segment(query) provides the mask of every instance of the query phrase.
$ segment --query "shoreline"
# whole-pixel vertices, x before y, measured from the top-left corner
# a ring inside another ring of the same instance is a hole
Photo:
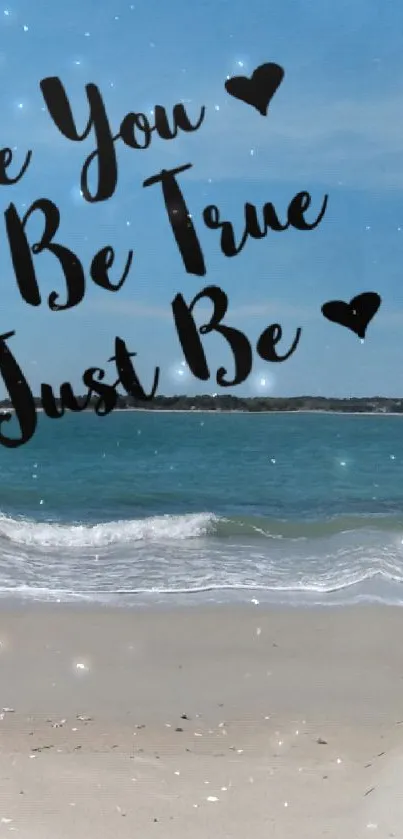
[[[267,415],[273,414],[277,415],[282,414],[324,414],[342,416],[342,415],[351,416],[386,416],[403,417],[403,412],[379,412],[337,411],[318,409],[277,410],[257,411],[251,411],[236,409],[218,409],[220,410],[198,409],[191,410],[183,409],[151,409],[130,408],[126,409],[115,409],[115,412],[119,412],[123,413],[130,412],[163,413],[194,414],[198,413],[207,414],[237,414],[254,415],[256,416],[260,414]]]
[[[314,414],[344,416],[348,416],[403,417],[403,412],[363,411],[344,411],[317,409],[271,410],[252,411],[237,409],[220,409],[216,410],[210,409],[166,409],[160,408],[156,409],[146,408],[116,408],[108,414],[122,413],[187,414],[211,414],[215,415],[226,414],[241,414],[253,416],[263,415],[298,414]],[[6,412],[15,413],[14,407],[0,408],[0,414]],[[91,415],[95,412],[90,409],[86,409],[78,413],[82,415],[88,414]],[[36,407],[36,413],[45,413],[43,407]],[[67,411],[67,414],[71,415],[75,412]]]

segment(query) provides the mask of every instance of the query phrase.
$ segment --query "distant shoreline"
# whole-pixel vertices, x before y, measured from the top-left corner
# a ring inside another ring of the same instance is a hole
[[[156,396],[151,400],[146,401],[118,393],[116,404],[112,411],[172,413],[277,414],[322,414],[374,416],[403,416],[403,397],[357,397],[343,398],[312,396],[280,397],[271,396],[239,397],[229,394],[200,395],[191,397],[182,395],[166,396]],[[63,400],[55,395],[48,404],[61,413],[93,413],[97,407],[106,407],[99,395],[93,393],[89,402],[88,395],[77,395],[66,393]],[[10,400],[1,400],[0,405],[0,412],[15,412]],[[42,397],[33,397],[36,411],[44,412]]]
[[[314,409],[279,409],[273,410],[251,411],[240,409],[221,409],[217,410],[211,409],[196,409],[192,410],[186,409],[167,409],[127,408],[128,409],[116,408],[113,413],[120,412],[124,413],[131,412],[164,413],[190,413],[194,414],[198,413],[209,414],[247,414],[252,416],[262,414],[325,414],[355,416],[390,416],[403,417],[403,412],[371,411],[353,411]],[[43,411],[43,408],[37,410]]]
[[[116,413],[185,414],[202,414],[229,415],[233,414],[255,416],[262,415],[278,415],[282,414],[293,415],[322,415],[345,416],[380,417],[398,417],[403,418],[403,412],[381,411],[355,411],[316,409],[284,409],[253,411],[245,409],[196,409],[192,410],[188,409],[162,408],[153,409],[151,408],[131,408],[117,408],[111,411],[109,415]],[[15,413],[14,407],[4,407],[0,406],[0,415],[6,412]],[[93,410],[89,408],[76,413],[89,414],[93,414]],[[37,413],[45,413],[43,407],[36,407]],[[66,410],[66,413],[73,414],[74,412]]]
[[[273,414],[319,414],[324,415],[329,414],[343,416],[374,416],[385,417],[390,416],[399,417],[403,417],[403,412],[371,411],[351,411],[316,409],[279,409],[273,410],[251,411],[239,409],[221,409],[217,410],[211,409],[196,409],[192,410],[186,409],[169,409],[129,408],[125,409],[117,408],[112,413],[121,412],[121,413],[140,412],[152,413],[201,414],[245,414],[253,416],[264,414],[266,415]],[[83,411],[83,413],[91,413],[91,411]],[[39,411],[44,412],[41,407]]]

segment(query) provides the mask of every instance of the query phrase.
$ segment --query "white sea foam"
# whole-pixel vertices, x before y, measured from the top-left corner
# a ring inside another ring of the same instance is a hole
[[[228,520],[208,512],[176,516],[168,515],[87,525],[44,522],[13,518],[0,513],[0,593],[37,599],[128,601],[127,597],[141,598],[190,597],[205,596],[214,600],[231,597],[248,599],[253,591],[273,602],[322,602],[330,605],[344,600],[379,599],[383,602],[402,602],[403,550],[401,536],[386,530],[364,530],[331,532],[300,540],[291,535],[278,539],[266,539],[273,522],[268,522],[263,534],[256,535],[257,528],[248,519]]]
[[[92,525],[83,525],[79,524],[63,525],[56,523],[42,523],[23,519],[19,520],[0,515],[0,535],[14,543],[27,546],[87,548],[140,541],[184,540],[203,536],[213,527],[215,516],[209,513],[176,516],[168,515],[123,521],[114,521]]]

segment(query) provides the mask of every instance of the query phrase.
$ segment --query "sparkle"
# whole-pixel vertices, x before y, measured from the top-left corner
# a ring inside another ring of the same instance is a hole
[[[173,365],[171,369],[171,376],[174,380],[183,382],[189,378],[189,370],[187,366],[186,361],[182,360],[182,361]]]
[[[83,194],[82,190],[78,187],[76,186],[75,185],[71,191],[71,197],[76,204],[82,201],[83,199]]]
[[[26,25],[23,26],[23,31],[26,32],[28,31],[29,27]]]
[[[253,156],[254,156],[255,152],[255,151],[254,149],[250,149],[250,155]]]
[[[267,373],[259,373],[252,378],[251,385],[252,391],[256,393],[267,393],[273,390],[275,384],[275,380],[272,374],[268,375]]]
[[[10,11],[7,9],[5,9],[4,12],[4,16],[8,17],[10,15]]]
[[[244,62],[242,61],[237,61],[237,65],[240,67],[244,67]]]
[[[215,107],[214,105],[216,111],[219,111],[220,110],[220,106],[216,104]]]

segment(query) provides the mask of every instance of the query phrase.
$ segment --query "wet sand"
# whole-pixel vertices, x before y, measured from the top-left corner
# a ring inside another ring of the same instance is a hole
[[[15,832],[28,839],[83,839],[109,837],[236,837],[254,836],[300,839],[402,836],[403,817],[403,653],[401,649],[403,609],[370,606],[326,609],[279,609],[261,606],[126,610],[59,605],[17,606],[2,600],[0,616],[0,836]]]

